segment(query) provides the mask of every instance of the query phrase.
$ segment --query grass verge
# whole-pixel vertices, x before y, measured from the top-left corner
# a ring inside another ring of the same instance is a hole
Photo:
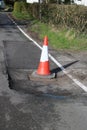
[[[38,33],[38,34],[41,40],[42,39],[43,39],[45,35],[47,35],[49,39],[49,44],[54,47],[54,48],[58,50],[59,49],[67,50],[68,49],[76,51],[79,50],[77,51],[82,50],[87,50],[87,35],[85,34],[86,35],[81,34],[77,35],[75,31],[72,29],[67,29],[63,28],[59,29],[55,29],[54,27],[51,27],[46,24],[42,23],[38,21],[35,22],[34,20],[32,26],[29,26],[29,30],[33,31],[34,32]]]
[[[52,26],[48,26],[48,25],[41,22],[37,20],[32,20],[32,24],[28,26],[28,31],[31,31],[37,33],[40,39],[43,39],[45,35],[47,35],[49,40],[49,44],[53,47],[58,50],[58,49],[65,50],[70,50],[74,51],[87,50],[87,36],[85,33],[84,35],[82,34],[77,35],[77,34],[73,29],[69,29],[61,28],[57,29]],[[13,13],[13,14],[16,18],[21,20],[24,19],[32,19],[30,18],[32,17],[27,14]]]

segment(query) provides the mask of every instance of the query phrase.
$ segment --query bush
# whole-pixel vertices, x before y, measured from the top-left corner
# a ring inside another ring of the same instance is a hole
[[[60,27],[61,29],[61,27],[72,28],[76,30],[78,31],[76,32],[82,32],[80,33],[84,32],[87,33],[87,7],[83,6],[71,5],[65,5],[49,4],[41,4],[41,21],[52,25],[58,28]],[[39,11],[38,13],[39,7],[40,6],[36,4],[32,4],[32,6],[28,9],[30,9],[33,16],[37,18],[38,16],[39,18]]]
[[[14,7],[14,11],[12,12],[17,13],[24,13],[22,14],[27,13],[28,13],[27,8],[27,4],[25,2],[21,1],[22,2],[17,1],[16,3],[15,1]]]
[[[83,6],[73,5],[66,5],[50,4],[46,4],[44,3],[39,5],[38,3],[30,4],[26,4],[25,2],[21,1],[19,2],[15,2],[14,7],[14,12],[21,13],[27,13],[31,15],[35,18],[37,19],[40,18],[40,6],[41,8],[41,21],[45,23],[47,23],[54,26],[54,27],[59,28],[63,27],[66,28],[72,28],[76,30],[78,32],[83,33],[87,33],[87,7]]]
[[[39,19],[39,4],[35,3],[31,4],[28,4],[28,11],[30,14],[31,15],[35,18]]]
[[[55,8],[51,7],[50,6],[49,17],[50,15],[49,20],[49,22],[57,27],[60,27],[58,26],[62,27],[73,28],[80,32],[87,32],[87,8],[83,6],[69,5],[61,5],[59,6],[55,6]]]
[[[21,7],[20,2],[15,2],[14,7],[14,8],[13,12],[16,13],[16,12],[20,13],[21,11]]]

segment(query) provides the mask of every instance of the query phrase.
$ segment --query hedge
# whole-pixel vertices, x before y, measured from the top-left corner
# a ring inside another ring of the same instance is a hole
[[[28,13],[27,9],[27,5],[26,2],[20,1],[16,1],[14,4],[14,8],[13,12],[16,13]]]
[[[74,5],[48,5],[48,7],[47,7],[43,10],[42,11],[42,19],[43,21],[55,26],[55,27],[59,28],[57,27],[62,27],[73,28],[79,32],[83,33],[81,32],[83,32],[87,33],[87,7]]]
[[[25,11],[25,13],[27,8],[27,12],[31,14],[31,15],[37,19],[39,18],[39,13],[40,13],[39,11],[41,7],[41,21],[49,24],[54,26],[58,28],[60,27],[61,29],[61,27],[72,28],[76,30],[77,32],[81,32],[82,34],[82,32],[87,33],[87,7],[83,6],[73,5],[66,5],[50,4],[45,4],[45,3],[40,5],[36,3],[32,4],[27,4],[27,7],[25,3],[24,5],[23,2],[20,2],[22,4],[17,4],[18,2],[15,2],[15,7],[14,5],[15,9],[14,10],[18,12],[21,12]]]

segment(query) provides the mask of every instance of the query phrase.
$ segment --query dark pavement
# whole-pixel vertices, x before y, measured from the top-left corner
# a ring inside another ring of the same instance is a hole
[[[57,71],[58,72],[57,77],[56,79],[42,81],[44,80],[31,79],[31,76],[30,78],[32,72],[37,69],[40,57],[40,50],[30,41],[23,36],[23,35],[12,22],[9,18],[8,19],[7,13],[0,13],[0,130],[87,130],[87,94],[65,75],[63,73],[53,62],[50,62],[51,70]],[[54,55],[59,58],[64,57],[63,61],[62,62],[65,67],[73,70],[73,66],[77,66],[81,67],[81,63],[79,64],[78,62],[74,63],[77,59],[73,58],[69,58],[64,54],[58,53],[54,51],[50,50],[50,52]],[[87,64],[83,64],[84,68],[86,68]],[[24,25],[21,25],[22,28],[24,28]],[[84,80],[86,84],[86,77]],[[64,61],[65,59],[66,57],[66,61]]]

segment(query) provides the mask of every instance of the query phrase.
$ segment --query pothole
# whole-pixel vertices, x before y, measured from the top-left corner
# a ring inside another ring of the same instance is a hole
[[[62,90],[58,87],[59,86],[52,83],[49,82],[49,81],[45,83],[46,82],[34,81],[33,79],[33,81],[29,79],[29,74],[31,74],[32,70],[28,71],[30,70],[17,69],[13,70],[12,69],[8,69],[7,73],[8,73],[9,88],[21,93],[22,94],[34,94],[32,95],[37,96],[41,97],[41,96],[49,98],[63,99],[67,99],[69,96],[69,98],[73,96],[72,92],[66,90]]]
[[[73,92],[73,91],[67,89],[61,88],[62,80],[64,79],[64,81],[66,81],[66,77],[64,77],[61,79],[62,77],[60,77],[60,83],[59,85],[57,82],[57,80],[55,80],[51,82],[50,79],[48,82],[45,78],[44,81],[40,80],[34,80],[30,79],[30,76],[33,71],[33,68],[37,68],[37,64],[39,60],[40,52],[40,50],[37,50],[35,45],[33,46],[31,42],[31,40],[29,44],[28,45],[26,41],[25,43],[22,41],[4,41],[5,53],[6,64],[8,77],[9,83],[9,88],[17,91],[24,94],[32,94],[36,96],[43,96],[56,98],[57,96],[60,99],[59,97],[64,98],[68,97],[72,97],[74,95]],[[29,56],[33,55],[32,56],[32,57]],[[64,82],[63,85],[65,85]],[[36,56],[37,54],[37,58]],[[59,79],[58,80],[59,82]]]

